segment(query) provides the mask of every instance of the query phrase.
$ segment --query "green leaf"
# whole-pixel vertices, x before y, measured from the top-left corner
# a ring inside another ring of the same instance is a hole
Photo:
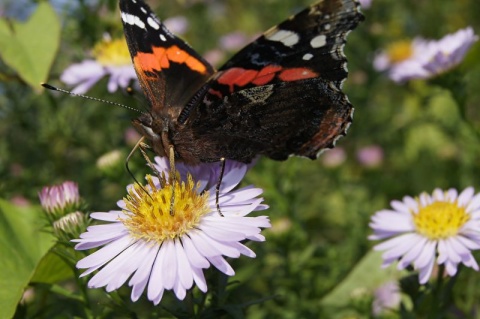
[[[53,284],[70,278],[74,275],[72,269],[63,259],[53,252],[49,252],[48,254],[44,256],[36,269],[34,276],[31,278],[31,282],[49,284]]]
[[[340,307],[348,305],[351,301],[356,292],[364,291],[365,292],[372,292],[383,283],[399,279],[405,272],[398,271],[393,265],[383,270],[381,267],[382,260],[380,252],[372,251],[363,257],[363,258],[341,283],[321,300],[322,305],[329,307]]]
[[[13,205],[6,201],[0,199],[0,287],[5,288],[0,290],[0,309],[2,309],[0,318],[11,318],[15,311],[17,305],[21,298],[25,288],[33,275],[38,264],[43,257],[54,244],[54,240],[53,236],[41,231],[41,211],[36,207],[21,208]]]
[[[60,38],[60,23],[54,10],[48,2],[41,2],[30,18],[26,23],[21,23],[14,21],[10,24],[4,19],[0,20],[0,56],[4,61],[8,65],[17,72],[20,77],[35,90],[40,91],[41,89],[40,83],[46,81],[50,69],[59,46]]]

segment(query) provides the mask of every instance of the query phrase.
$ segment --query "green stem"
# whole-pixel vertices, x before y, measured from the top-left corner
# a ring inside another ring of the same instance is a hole
[[[193,295],[193,289],[189,289],[191,290],[188,290],[185,299],[185,304],[187,308],[187,312],[189,313],[189,317],[192,318],[197,318],[197,314],[195,312],[195,305]]]
[[[438,269],[437,278],[435,285],[432,292],[433,297],[431,306],[432,308],[431,318],[438,318],[438,319],[442,318],[444,314],[443,315],[442,311],[444,308],[444,303],[442,291],[442,288],[444,280],[444,275],[445,267],[442,263],[442,265],[439,265]]]

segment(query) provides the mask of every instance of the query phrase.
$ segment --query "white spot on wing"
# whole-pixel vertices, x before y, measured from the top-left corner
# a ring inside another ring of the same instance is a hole
[[[122,12],[121,15],[122,19],[126,24],[135,25],[142,29],[145,29],[145,23],[137,16],[130,14]]]
[[[324,35],[319,35],[315,37],[310,41],[310,45],[314,48],[319,48],[325,45],[326,43],[326,36]]]
[[[166,41],[167,41],[166,37],[162,34],[159,35],[159,36],[161,40],[165,42]]]
[[[325,24],[324,27],[325,30],[330,30],[331,28],[331,24]]]
[[[144,7],[140,7],[141,11],[146,14],[147,14],[147,11]]]
[[[282,43],[286,46],[291,47],[296,44],[297,44],[300,38],[297,34],[291,31],[285,30],[279,30],[271,34],[267,33],[265,36],[268,40],[281,42]]]
[[[147,23],[153,28],[156,30],[157,30],[161,27],[160,26],[155,20],[150,17],[147,18]]]
[[[302,59],[307,61],[311,59],[312,57],[313,59],[313,55],[309,53],[306,53],[302,58]]]

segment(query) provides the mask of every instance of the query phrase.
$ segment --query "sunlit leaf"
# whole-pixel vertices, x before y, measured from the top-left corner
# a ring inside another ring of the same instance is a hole
[[[60,40],[60,22],[54,10],[48,2],[41,2],[33,14],[27,22],[21,23],[14,21],[10,24],[4,19],[0,21],[0,56],[6,64],[16,71],[21,78],[34,89],[40,90],[40,82],[45,81],[59,46]]]

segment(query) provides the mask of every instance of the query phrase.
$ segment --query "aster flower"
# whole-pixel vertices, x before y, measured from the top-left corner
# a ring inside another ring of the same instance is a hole
[[[93,48],[92,53],[95,59],[88,59],[70,66],[63,72],[60,78],[66,84],[74,87],[72,92],[76,94],[83,94],[89,90],[92,86],[105,76],[110,76],[107,87],[109,92],[115,92],[119,87],[124,88],[128,87],[131,80],[137,80],[136,74],[132,65],[130,55],[125,40],[121,39],[112,40],[107,36]]]
[[[398,307],[401,301],[400,287],[396,281],[390,281],[383,284],[375,290],[374,295],[374,299],[372,305],[372,314],[376,317],[382,315],[385,311],[395,309]]]
[[[378,54],[374,60],[374,68],[379,71],[388,71],[389,77],[396,82],[402,82],[414,79],[423,79],[430,78],[450,70],[461,62],[469,49],[478,39],[471,27],[467,27],[456,32],[448,35],[439,40],[429,40],[421,38],[416,38],[412,42],[404,41],[400,41],[393,44],[385,51]]]
[[[374,232],[368,239],[375,240],[387,240],[373,247],[376,251],[383,251],[383,268],[398,260],[397,269],[404,269],[411,264],[419,271],[419,281],[422,285],[429,280],[435,263],[445,266],[446,273],[451,276],[455,276],[459,264],[461,263],[478,271],[479,267],[470,251],[480,249],[480,194],[475,195],[473,187],[468,187],[458,195],[456,189],[450,189],[446,192],[436,188],[431,196],[425,192],[415,199],[409,196],[404,197],[402,201],[391,201],[392,210],[381,210],[372,217],[370,225]]]
[[[359,0],[360,4],[362,9],[367,9],[371,7],[372,0]]]
[[[71,181],[67,181],[62,184],[48,187],[44,187],[39,194],[40,203],[43,208],[52,218],[54,220],[70,212],[79,208],[80,202],[80,197],[78,188],[77,184]]]
[[[218,199],[223,217],[217,212],[216,205],[215,188],[220,171],[220,164],[205,164],[194,167],[177,164],[178,178],[174,188],[174,205],[170,205],[173,187],[169,175],[170,169],[166,159],[156,158],[155,169],[161,172],[159,177],[146,176],[147,185],[142,188],[138,185],[130,185],[127,189],[128,195],[117,204],[122,210],[92,213],[91,218],[107,222],[106,224],[91,226],[81,235],[75,248],[81,250],[104,246],[94,253],[79,261],[77,267],[87,269],[82,276],[98,271],[90,280],[88,284],[91,288],[105,287],[108,292],[118,289],[130,278],[128,285],[132,287],[131,297],[132,301],[137,301],[146,288],[148,300],[156,304],[160,302],[165,290],[173,290],[178,299],[183,300],[187,291],[195,283],[202,292],[207,292],[207,284],[202,271],[212,265],[228,276],[234,275],[234,271],[223,256],[237,258],[241,255],[255,257],[255,253],[240,242],[244,240],[263,241],[264,237],[260,234],[261,228],[271,227],[267,216],[247,217],[253,211],[263,210],[268,207],[260,203],[264,200],[258,197],[263,190],[249,186],[233,191],[248,170],[246,165],[231,161],[227,161]]]
[[[369,145],[358,150],[357,154],[356,155],[358,162],[362,165],[366,167],[372,168],[377,167],[381,165],[383,161],[384,155],[383,149],[380,146],[376,145]]]

